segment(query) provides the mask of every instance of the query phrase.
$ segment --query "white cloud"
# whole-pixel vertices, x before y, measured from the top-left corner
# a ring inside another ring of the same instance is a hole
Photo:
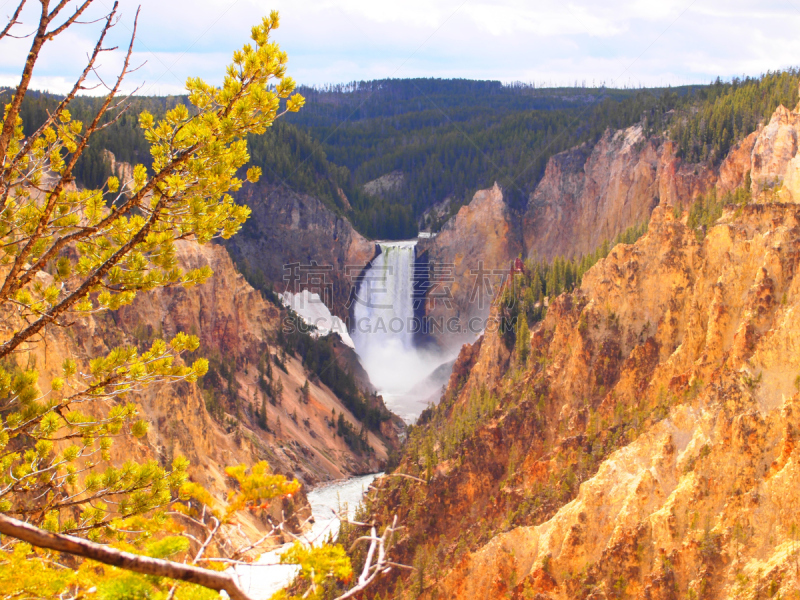
[[[796,41],[800,11],[794,3],[768,0],[755,4],[747,0],[611,0],[601,3],[582,0],[350,0],[143,0],[135,58],[147,64],[130,78],[130,88],[144,80],[147,93],[181,93],[186,77],[196,74],[218,84],[233,50],[248,40],[250,27],[273,8],[280,10],[282,25],[274,37],[290,55],[290,74],[302,83],[321,84],[363,79],[416,76],[485,78],[574,84],[575,80],[637,85],[681,84],[709,81],[712,77],[758,73],[792,65],[800,54],[800,41]],[[43,53],[34,85],[64,92],[83,64],[98,25],[84,25],[72,30]],[[6,39],[0,42],[0,84],[15,82],[31,41]],[[123,18],[113,33],[111,42],[124,47],[130,32],[137,2],[122,0]],[[103,57],[103,78],[110,77],[120,63],[121,55]],[[92,17],[99,16],[112,0],[96,0]],[[29,32],[34,14],[26,10],[26,23],[19,31]],[[7,3],[0,13],[11,11]]]

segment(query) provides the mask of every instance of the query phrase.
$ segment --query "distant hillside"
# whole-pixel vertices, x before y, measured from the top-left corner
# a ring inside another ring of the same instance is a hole
[[[520,201],[529,194],[541,177],[550,156],[578,144],[597,140],[606,128],[621,128],[641,120],[645,114],[655,125],[695,89],[659,90],[616,90],[576,88],[545,89],[487,81],[412,79],[363,82],[322,89],[300,89],[308,101],[303,111],[290,117],[289,122],[308,129],[313,138],[320,140],[330,161],[349,168],[358,187],[395,170],[404,173],[403,184],[373,199],[368,209],[356,213],[353,224],[364,233],[384,237],[407,237],[417,232],[398,220],[398,206],[412,217],[414,225],[427,208],[449,197],[451,215],[479,189],[490,187],[496,181]],[[443,220],[422,224],[437,230]]]
[[[293,191],[314,196],[339,215],[347,217],[359,232],[370,238],[407,238],[416,235],[419,225],[436,230],[477,191],[499,183],[510,201],[524,204],[543,175],[549,157],[585,142],[594,144],[607,128],[621,129],[641,122],[645,136],[667,132],[679,147],[679,155],[688,162],[718,161],[734,143],[748,134],[781,103],[793,109],[797,102],[797,69],[754,78],[689,87],[618,90],[599,88],[543,88],[493,81],[405,79],[358,82],[321,89],[300,88],[308,103],[299,113],[288,115],[263,135],[249,140],[253,164],[263,167],[265,183],[286,186]],[[97,185],[112,174],[103,150],[110,149],[120,161],[149,165],[151,160],[137,121],[138,112],[146,108],[157,116],[185,98],[179,97],[134,98],[131,107],[118,123],[100,133],[77,167],[76,178],[85,185]],[[29,94],[22,115],[26,132],[32,132],[58,100],[55,95]],[[387,174],[401,172],[400,183],[369,195],[364,185]],[[98,100],[83,97],[75,102],[73,117],[88,120]],[[420,222],[427,209],[449,198],[449,211]]]

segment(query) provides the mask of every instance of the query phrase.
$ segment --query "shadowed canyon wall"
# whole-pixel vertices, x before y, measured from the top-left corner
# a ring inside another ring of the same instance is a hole
[[[318,199],[306,194],[299,194],[283,186],[264,184],[246,184],[236,199],[250,206],[252,214],[240,233],[224,243],[236,262],[249,271],[251,279],[261,277],[279,293],[287,290],[295,294],[305,289],[318,293],[334,314],[345,320],[348,315],[348,304],[353,286],[364,268],[377,254],[376,245],[356,232],[347,219],[334,213]],[[299,279],[294,277],[290,264],[322,267],[298,271]]]

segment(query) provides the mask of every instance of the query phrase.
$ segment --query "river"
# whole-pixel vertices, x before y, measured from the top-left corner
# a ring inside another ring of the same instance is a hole
[[[369,486],[380,474],[371,474],[332,483],[315,489],[307,494],[314,519],[313,527],[304,537],[307,543],[321,544],[330,534],[335,538],[341,525],[336,513],[347,508],[348,518],[352,518],[364,494]],[[240,565],[235,568],[239,578],[242,589],[255,600],[266,600],[283,587],[290,583],[297,573],[297,567],[288,565],[280,565],[280,555],[290,544],[262,555],[259,562],[246,566]]]
[[[416,241],[380,242],[381,252],[373,261],[359,288],[353,314],[355,325],[352,339],[343,337],[348,345],[354,346],[362,364],[390,410],[402,417],[406,423],[413,423],[431,400],[437,400],[442,386],[448,380],[454,357],[444,352],[418,348],[414,338],[415,327],[414,288],[416,261]],[[335,512],[347,505],[348,516],[352,517],[366,490],[378,475],[372,474],[326,485],[307,493],[315,522],[304,540],[317,544],[338,533],[340,523]],[[236,568],[243,590],[256,600],[265,600],[292,581],[298,571],[297,567],[280,564],[280,555],[288,546],[263,554],[258,563]],[[292,306],[303,318],[315,324],[324,323],[320,330],[323,335],[334,330],[335,320],[329,313],[319,314],[304,310],[310,303]],[[294,303],[290,295],[283,298],[286,303]]]

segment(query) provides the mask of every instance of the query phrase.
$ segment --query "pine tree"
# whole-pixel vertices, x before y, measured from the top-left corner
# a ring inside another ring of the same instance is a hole
[[[530,350],[530,332],[526,316],[522,313],[518,319],[516,334],[516,348],[518,360],[520,364],[525,364]]]
[[[223,503],[187,477],[190,462],[178,454],[168,467],[155,460],[115,464],[109,449],[117,438],[146,436],[149,424],[140,417],[134,397],[144,387],[171,382],[194,382],[208,371],[208,361],[200,358],[187,365],[180,359],[198,350],[198,337],[179,332],[170,340],[156,339],[147,350],[122,345],[90,360],[67,356],[55,378],[42,382],[32,360],[49,327],[68,327],[87,315],[116,310],[152,289],[178,285],[189,287],[205,282],[212,274],[208,267],[186,270],[175,259],[178,239],[201,244],[235,235],[250,213],[248,208],[236,204],[230,195],[245,183],[238,175],[249,160],[247,138],[265,132],[282,112],[298,110],[304,102],[286,72],[287,57],[269,37],[279,23],[276,11],[251,30],[252,42],[236,52],[219,89],[193,77],[187,80],[188,106],[178,100],[157,118],[145,109],[138,114],[138,126],[148,149],[148,164],[136,164],[128,181],[107,173],[104,155],[92,144],[117,117],[124,117],[125,100],[118,94],[131,65],[134,38],[107,96],[84,102],[95,108],[84,122],[75,118],[82,103],[75,100],[103,52],[107,33],[120,17],[117,2],[102,20],[99,39],[72,91],[42,112],[40,126],[25,133],[22,110],[40,51],[82,18],[93,0],[83,0],[66,16],[67,2],[41,1],[42,9],[19,84],[10,91],[0,131],[0,182],[4,208],[0,217],[0,310],[4,316],[0,345],[0,533],[4,535],[0,556],[1,594],[11,597],[198,597],[196,583],[241,600],[248,597],[230,574],[197,566],[201,554],[235,562],[245,550],[217,539],[222,527],[235,523],[238,511],[257,511],[300,490],[300,483],[273,473],[266,462],[228,467],[224,472],[234,483]],[[353,572],[342,549],[325,544],[320,548],[299,548],[287,560],[318,574],[310,585],[319,588],[325,579],[348,582]],[[205,541],[197,555],[184,528],[188,522]],[[0,38],[19,25],[25,1],[21,1]],[[72,184],[80,169],[92,187],[76,188]],[[244,177],[251,182],[259,180],[261,170],[251,166]],[[235,393],[237,384],[228,376],[228,392]],[[118,546],[130,547],[135,553],[122,554]],[[264,403],[259,418],[267,419]]]
[[[259,426],[264,430],[268,430],[268,424],[266,402],[266,394],[262,394],[262,399],[258,422]]]

